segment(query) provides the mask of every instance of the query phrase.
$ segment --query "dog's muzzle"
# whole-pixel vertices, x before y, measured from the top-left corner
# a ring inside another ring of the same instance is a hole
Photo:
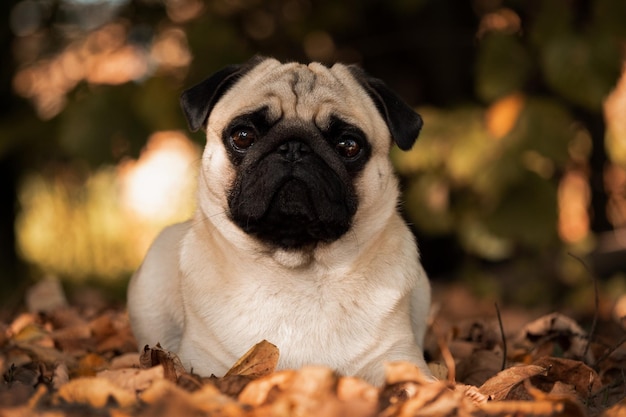
[[[232,220],[244,231],[267,243],[286,249],[297,249],[323,242],[332,242],[347,232],[351,226],[352,218],[356,210],[356,198],[348,175],[337,171],[337,163],[333,169],[319,153],[319,145],[303,139],[293,139],[293,134],[290,139],[284,140],[259,157],[243,163],[229,199],[229,207]]]

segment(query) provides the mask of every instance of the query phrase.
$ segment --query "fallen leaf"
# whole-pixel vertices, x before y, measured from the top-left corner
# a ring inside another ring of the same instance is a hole
[[[105,370],[97,373],[97,377],[107,379],[119,387],[126,390],[132,394],[145,390],[154,383],[155,380],[164,379],[164,372],[162,364],[154,367],[146,369],[133,369],[133,368],[113,370]]]
[[[516,386],[527,379],[537,375],[546,374],[546,369],[537,365],[519,365],[503,370],[488,380],[481,386],[479,388],[479,392],[493,400],[498,401],[506,399],[510,391]]]
[[[148,404],[157,404],[165,398],[172,397],[180,397],[189,398],[190,394],[186,391],[179,387],[174,383],[166,379],[160,379],[162,380],[157,380],[149,387],[138,395],[141,401]]]
[[[62,385],[64,385],[69,382],[70,378],[69,377],[69,372],[66,363],[59,363],[55,368],[52,380],[52,387],[58,390]]]
[[[463,392],[456,392],[450,384],[444,381],[437,381],[419,386],[419,389],[415,391],[411,397],[399,406],[399,411],[398,416],[402,417],[423,416],[445,416],[460,407],[463,400],[467,399],[469,408],[471,405],[471,400],[465,396]]]
[[[337,388],[337,397],[342,401],[364,401],[367,403],[376,403],[378,399],[379,389],[368,383],[362,379],[354,377],[343,377],[338,381]]]
[[[76,403],[87,404],[95,408],[104,407],[112,400],[120,406],[125,407],[135,404],[136,400],[136,396],[105,378],[89,377],[83,377],[72,380],[60,387],[52,402],[59,404],[63,401],[69,403],[75,402]]]
[[[337,386],[337,398],[343,405],[343,409],[346,410],[345,415],[356,415],[371,416],[375,414],[379,404],[378,399],[379,389],[359,378],[351,377],[344,377],[339,379]]]
[[[310,399],[321,399],[335,392],[338,381],[338,377],[332,369],[322,366],[304,366],[296,374],[288,391],[293,394],[305,396]]]
[[[539,359],[533,364],[547,369],[547,373],[538,380],[548,384],[548,387],[543,388],[544,391],[551,391],[552,385],[558,382],[572,385],[581,399],[586,399],[597,392],[603,387],[599,377],[595,371],[585,364],[579,361],[570,359],[551,357],[544,357]]]
[[[564,409],[564,404],[558,402],[548,401],[504,401],[498,402],[492,401],[476,406],[487,416],[513,416],[536,417],[554,417],[558,416],[569,417],[579,417],[575,415],[569,416],[563,415]]]
[[[46,347],[31,343],[15,342],[14,346],[27,352],[32,358],[36,358],[38,361],[52,364],[55,363],[66,363],[70,367],[76,366],[76,359],[70,355],[51,347]]]
[[[626,397],[619,402],[615,404],[611,407],[603,412],[600,417],[623,417],[626,413]]]
[[[442,380],[446,380],[448,377],[449,372],[447,366],[442,362],[430,362],[429,361],[428,366],[435,379]]]
[[[284,391],[291,384],[296,372],[292,370],[282,370],[251,381],[238,396],[239,402],[252,406],[259,406],[265,403],[268,399],[270,392],[274,390]]]
[[[219,391],[227,395],[235,397],[240,394],[252,379],[251,377],[243,375],[230,375],[219,378],[210,378],[210,382],[217,387]]]
[[[580,327],[576,321],[560,313],[553,313],[541,317],[525,326],[520,332],[517,337],[518,343],[534,344],[535,342],[547,341],[559,343],[564,352],[563,355],[570,358],[584,358],[588,340],[586,332]],[[592,363],[593,359],[590,349],[584,359],[588,363]]]
[[[279,351],[277,347],[264,339],[250,349],[236,362],[224,376],[227,377],[234,375],[238,375],[247,376],[251,378],[258,378],[270,374],[275,370],[279,357]]]
[[[9,338],[14,339],[17,334],[23,329],[27,326],[36,323],[36,318],[34,314],[28,313],[22,313],[15,317],[9,326],[8,333]]]
[[[76,375],[84,377],[91,376],[95,376],[98,371],[104,370],[107,366],[107,361],[100,355],[93,353],[88,353],[80,358],[76,371]]]
[[[26,293],[25,300],[28,309],[31,313],[44,312],[49,312],[59,308],[67,306],[67,300],[59,279],[53,278],[47,278],[30,287]]]
[[[112,370],[116,369],[120,369],[132,367],[139,367],[139,353],[135,352],[128,353],[122,354],[111,359],[109,367]]]
[[[553,403],[562,405],[562,415],[568,417],[586,417],[586,413],[581,403],[575,394],[570,390],[564,393],[545,392],[533,386],[530,380],[524,380],[524,389],[533,397],[534,401],[539,401],[541,402],[548,401]]]
[[[460,360],[456,367],[457,376],[457,380],[468,385],[480,386],[490,378],[501,370],[502,366],[502,352],[495,352],[491,350],[478,350],[470,356]]]
[[[33,322],[28,324],[22,328],[21,328],[19,332],[15,333],[12,338],[13,341],[19,343],[25,343],[29,345],[36,345],[49,348],[54,348],[54,341],[47,330],[43,329],[39,324]]]
[[[243,406],[232,399],[220,393],[216,388],[211,385],[206,385],[191,394],[166,379],[157,380],[145,391],[140,394],[140,398],[147,406],[143,415],[150,416],[171,416],[216,415],[232,417],[238,417],[245,415]]]
[[[232,398],[222,394],[213,387],[207,384],[191,394],[191,399],[192,403],[208,416],[214,416],[243,417],[244,415],[249,417],[249,414],[245,412],[243,405],[237,402]]]
[[[481,404],[487,402],[489,399],[489,397],[481,393],[477,387],[471,385],[455,384],[455,391],[460,391],[474,403],[477,404]]]
[[[15,407],[27,403],[30,397],[34,394],[35,390],[32,384],[27,384],[17,381],[10,384],[0,384],[0,405],[3,407]]]
[[[258,408],[257,415],[278,416],[299,416],[310,417],[322,416],[337,417],[350,414],[354,417],[366,416],[356,414],[354,410],[346,410],[346,405],[337,398],[336,391],[339,378],[332,369],[320,366],[306,366],[297,371],[284,391],[278,393],[269,401]]]
[[[402,361],[385,362],[385,380],[386,384],[391,385],[409,381],[421,383],[427,382],[433,379],[426,375],[414,363]]]
[[[162,348],[158,343],[156,347],[145,346],[140,356],[139,361],[141,368],[148,368],[159,365],[163,365],[164,374],[164,378],[173,382],[177,382],[179,376],[187,372],[176,354]]]

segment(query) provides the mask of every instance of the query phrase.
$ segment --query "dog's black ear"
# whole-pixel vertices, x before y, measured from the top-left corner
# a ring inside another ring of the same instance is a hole
[[[376,105],[387,124],[393,139],[401,150],[410,150],[416,140],[423,125],[422,118],[381,80],[370,76],[361,68],[355,65],[347,66],[354,77],[365,89]]]
[[[243,65],[231,65],[224,68],[217,72],[198,84],[184,91],[181,95],[180,100],[181,106],[186,117],[189,128],[193,132],[205,127],[206,122],[212,110],[218,101],[235,82],[266,58],[261,56],[256,56]]]

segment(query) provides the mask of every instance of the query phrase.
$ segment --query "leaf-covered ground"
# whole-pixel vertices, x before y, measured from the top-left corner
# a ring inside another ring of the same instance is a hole
[[[426,349],[438,382],[426,381],[414,366],[407,363],[389,363],[384,387],[374,387],[357,378],[336,376],[329,368],[309,367],[297,370],[273,371],[280,352],[268,342],[259,342],[223,377],[200,377],[183,368],[175,355],[157,346],[142,348],[139,353],[123,306],[112,306],[94,292],[78,297],[76,302],[68,302],[58,283],[45,281],[28,291],[24,310],[0,322],[0,417],[25,416],[285,416],[593,416],[615,417],[626,415],[626,389],[625,298],[595,314],[598,321],[586,332],[574,319],[559,313],[540,315],[503,308],[501,316],[475,301],[462,290],[448,289],[437,294]]]

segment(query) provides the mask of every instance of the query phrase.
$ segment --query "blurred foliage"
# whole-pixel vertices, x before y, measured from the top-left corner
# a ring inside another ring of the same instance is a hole
[[[626,4],[623,0],[569,1],[474,0],[460,4],[451,0],[272,0],[10,0],[0,6],[10,18],[10,31],[1,32],[0,52],[6,65],[0,90],[0,164],[8,187],[0,189],[7,204],[0,229],[11,231],[17,219],[17,238],[7,237],[1,244],[9,248],[0,258],[3,282],[14,285],[20,279],[11,246],[18,242],[21,257],[39,270],[76,278],[127,276],[136,266],[146,245],[137,243],[138,235],[152,237],[158,227],[176,216],[147,225],[122,207],[120,164],[137,159],[148,138],[155,132],[186,130],[178,105],[180,90],[226,64],[241,62],[258,53],[285,59],[356,62],[385,81],[421,112],[426,125],[415,147],[408,153],[393,149],[392,156],[405,185],[404,209],[420,240],[425,265],[433,275],[465,275],[484,291],[497,294],[512,281],[483,269],[484,260],[497,267],[508,264],[507,277],[522,277],[507,290],[528,294],[556,275],[568,287],[587,271],[583,268],[562,268],[567,250],[588,256],[602,249],[601,232],[626,228],[626,115],[626,80],[615,86],[622,71],[626,41]],[[626,268],[624,262],[603,270],[609,275]],[[199,133],[191,139],[202,143]],[[181,204],[183,214],[190,206]]]
[[[167,225],[188,219],[193,212],[196,185],[193,161],[199,157],[199,150],[178,132],[160,132],[151,137],[138,162],[127,160],[117,166],[105,165],[95,170],[89,170],[87,166],[65,165],[28,175],[21,184],[19,199],[21,211],[16,221],[18,244],[23,258],[50,274],[68,278],[75,282],[96,281],[115,281],[128,276],[137,268],[154,238]]]
[[[558,244],[557,223],[556,173],[565,170],[570,162],[569,147],[575,136],[573,119],[554,101],[538,98],[530,98],[517,94],[496,102],[490,111],[478,106],[465,107],[454,110],[423,109],[421,113],[427,121],[419,141],[411,151],[405,153],[394,148],[392,157],[400,173],[408,178],[406,197],[407,214],[419,230],[434,234],[457,233],[461,242],[466,250],[489,259],[500,260],[511,256],[516,245],[521,245],[528,249],[541,251]]]
[[[128,225],[115,197],[117,193],[115,173],[110,167],[93,173],[85,182],[78,185],[73,181],[59,177],[50,179],[39,175],[33,175],[25,180],[21,188],[20,202],[22,211],[16,225],[19,239],[18,243],[25,259],[37,263],[42,269],[52,273],[84,279],[97,274],[106,279],[117,278],[121,275],[131,273],[129,265],[136,265],[143,255],[137,253],[136,246],[127,244],[136,234],[126,234],[129,230]]]

